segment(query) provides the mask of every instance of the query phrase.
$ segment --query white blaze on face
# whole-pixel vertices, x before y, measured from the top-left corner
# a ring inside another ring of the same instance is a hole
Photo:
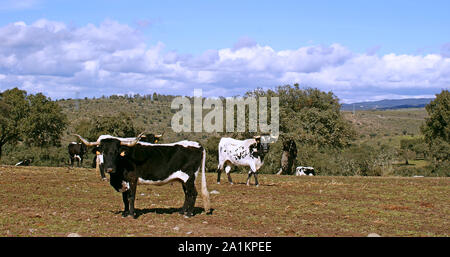
[[[143,178],[139,178],[139,182],[141,183],[153,185],[163,185],[170,182],[171,181],[176,180],[180,180],[184,182],[184,183],[189,179],[189,175],[180,170],[173,173],[170,176],[163,180],[159,180],[155,181],[142,179]]]

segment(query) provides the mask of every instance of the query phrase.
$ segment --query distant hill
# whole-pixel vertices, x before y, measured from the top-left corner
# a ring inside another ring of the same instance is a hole
[[[342,104],[341,110],[352,111],[354,107],[356,110],[383,110],[390,109],[413,108],[422,108],[426,106],[429,102],[433,100],[433,98],[410,98],[408,99],[389,99],[377,101],[363,102],[354,103],[348,104]]]

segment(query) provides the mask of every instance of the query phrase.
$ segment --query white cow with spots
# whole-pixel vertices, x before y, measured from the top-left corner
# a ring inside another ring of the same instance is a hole
[[[306,175],[313,176],[315,175],[315,171],[313,167],[298,166],[296,169],[296,176],[301,176]]]
[[[221,138],[218,148],[219,159],[217,183],[220,184],[220,180],[221,172],[225,169],[230,184],[233,184],[230,174],[231,168],[234,166],[246,166],[250,168],[247,180],[247,185],[249,185],[251,175],[253,175],[255,179],[255,185],[258,186],[257,176],[256,172],[260,169],[264,162],[264,157],[269,150],[271,141],[271,136],[258,136],[251,139],[241,140],[230,138]]]

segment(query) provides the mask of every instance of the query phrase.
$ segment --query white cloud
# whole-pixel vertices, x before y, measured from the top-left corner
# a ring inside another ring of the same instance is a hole
[[[376,49],[363,53],[356,53],[339,44],[302,46],[297,49],[289,49],[278,51],[269,46],[263,46],[248,38],[241,38],[233,47],[222,49],[211,49],[197,56],[167,51],[163,42],[148,46],[138,30],[109,19],[98,25],[91,24],[81,27],[70,27],[63,23],[41,19],[29,25],[20,21],[0,27],[0,91],[17,86],[34,93],[41,92],[53,98],[61,98],[74,97],[78,91],[81,96],[96,96],[134,92],[149,94],[154,92],[179,95],[191,95],[194,88],[202,88],[205,96],[225,96],[242,95],[247,91],[257,87],[272,88],[281,85],[298,83],[328,91],[332,91],[344,101],[373,100],[383,97],[393,97],[398,98],[425,95],[433,95],[450,84],[450,59],[446,52],[447,46],[443,47],[442,54],[416,55],[398,55],[394,53],[382,56],[376,55]]]

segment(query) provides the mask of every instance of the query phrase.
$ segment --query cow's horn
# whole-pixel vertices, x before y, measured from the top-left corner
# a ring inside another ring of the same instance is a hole
[[[254,136],[255,139],[257,139],[261,137],[260,135],[258,136]]]
[[[162,134],[157,134],[159,135],[155,135],[154,137],[159,138],[163,136]]]
[[[96,142],[90,142],[85,139],[79,135],[77,134],[73,134],[73,135],[78,137],[86,146],[96,146],[100,143]]]
[[[121,141],[121,145],[122,145],[126,146],[131,147],[135,146],[144,134],[144,132],[143,132],[137,136],[133,141],[129,142],[125,142]]]

